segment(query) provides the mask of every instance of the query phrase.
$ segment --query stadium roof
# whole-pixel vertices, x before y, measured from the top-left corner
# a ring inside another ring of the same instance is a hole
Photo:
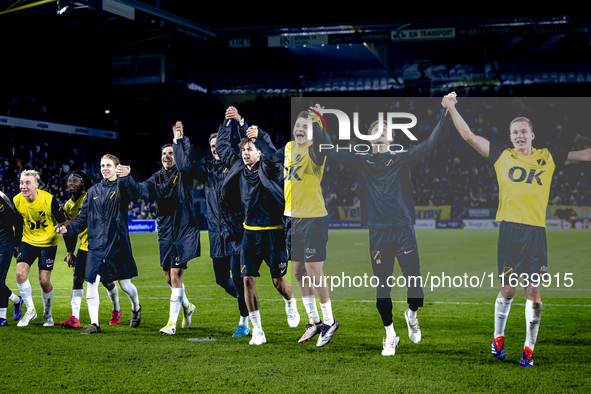
[[[4,39],[3,51],[19,64],[19,71],[33,75],[47,69],[69,71],[86,63],[109,64],[113,56],[133,56],[161,53],[185,80],[188,74],[208,78],[212,90],[241,85],[247,80],[291,82],[299,87],[324,78],[354,78],[360,75],[387,73],[396,84],[404,64],[425,60],[434,64],[481,63],[496,61],[540,63],[557,61],[584,64],[591,59],[589,45],[590,7],[564,4],[542,7],[513,5],[505,7],[499,1],[486,6],[463,7],[461,3],[453,2],[438,6],[386,4],[373,7],[349,2],[345,13],[341,10],[343,2],[300,3],[256,2],[206,2],[150,0],[86,0],[70,1],[0,0],[0,31]],[[393,39],[397,34],[427,29],[428,39],[420,40],[405,37]],[[446,29],[454,30],[452,39],[443,39],[439,36]],[[61,15],[57,11],[67,6]]]

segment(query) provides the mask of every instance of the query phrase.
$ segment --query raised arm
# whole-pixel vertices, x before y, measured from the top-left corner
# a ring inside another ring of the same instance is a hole
[[[238,155],[231,146],[230,140],[231,132],[231,122],[228,122],[228,120],[224,120],[224,122],[220,126],[218,130],[216,142],[216,150],[221,160],[229,167],[237,160],[240,160]]]
[[[322,107],[317,103],[316,106],[310,108],[310,112],[316,116],[312,125],[313,131],[313,140],[312,138],[313,145],[309,149],[309,154],[312,160],[316,165],[321,166],[323,165],[327,156],[326,151],[320,151],[319,148],[321,144],[327,144],[330,142],[325,139],[328,135],[327,133],[323,132],[324,126],[320,119],[324,107]]]
[[[413,166],[421,162],[427,155],[433,151],[439,142],[443,139],[449,120],[448,110],[444,109],[437,124],[435,126],[430,135],[426,140],[409,150],[409,162],[411,166]]]
[[[360,156],[350,151],[350,147],[339,147],[338,145],[334,145],[326,129],[324,128],[319,128],[316,130],[321,132],[321,141],[318,145],[318,154],[326,154],[337,162],[353,172],[358,172],[360,169],[358,162]]]
[[[246,136],[251,139],[255,139],[255,145],[261,152],[264,156],[266,160],[276,163],[282,163],[284,160],[284,147],[278,150],[273,144],[269,134],[260,129],[256,126],[250,126],[246,132]]]
[[[173,156],[178,170],[182,173],[193,179],[195,179],[204,184],[207,180],[207,172],[204,166],[198,163],[194,163],[191,159],[191,146],[190,139],[184,135],[183,127],[181,122],[177,122],[173,128],[174,135],[173,146]]]
[[[470,129],[468,125],[456,109],[456,95],[454,91],[444,97],[441,105],[448,109],[449,113],[456,128],[464,140],[480,153],[483,157],[488,158],[490,153],[490,142],[483,137],[475,135]]]
[[[588,148],[588,149],[576,151],[572,151],[568,152],[567,161],[563,164],[570,164],[582,162],[587,162],[591,161],[591,148]]]

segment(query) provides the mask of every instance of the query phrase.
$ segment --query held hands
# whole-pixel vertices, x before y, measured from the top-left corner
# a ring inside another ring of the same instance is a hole
[[[129,175],[131,170],[130,166],[118,165],[117,165],[116,169],[116,173],[118,177],[124,177]]]
[[[442,100],[441,105],[445,108],[450,109],[454,107],[457,102],[457,94],[454,92],[448,93],[450,94],[445,95],[443,99]]]
[[[310,110],[312,110],[320,114],[321,115],[323,114],[324,106],[320,106],[320,104],[316,104],[315,106],[311,107],[310,106]]]
[[[67,233],[67,226],[74,220],[72,219],[68,220],[65,220],[67,221],[60,223],[55,226],[55,230],[58,234],[62,235]]]
[[[250,126],[246,132],[247,138],[251,139],[249,140],[254,140],[258,138],[258,127],[256,126]]]
[[[182,122],[178,121],[177,121],[174,126],[172,126],[173,131],[174,139],[178,139],[182,137],[184,134]]]
[[[226,110],[225,115],[225,119],[233,119],[237,121],[240,121],[242,118],[239,114],[237,109],[235,107],[231,106]]]

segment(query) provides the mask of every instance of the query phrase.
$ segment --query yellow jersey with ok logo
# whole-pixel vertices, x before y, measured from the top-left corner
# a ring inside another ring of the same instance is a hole
[[[42,247],[56,246],[59,242],[59,236],[54,230],[56,223],[52,213],[52,202],[53,196],[46,191],[37,189],[37,198],[30,204],[20,192],[13,200],[16,210],[20,213],[24,220],[24,224],[22,241],[33,246]]]
[[[559,156],[558,163],[548,149],[539,149],[532,148],[532,155],[526,156],[519,153],[514,149],[507,149],[501,152],[494,164],[499,186],[499,205],[496,218],[497,222],[505,221],[541,227],[545,227],[546,211],[548,203],[552,178],[556,166],[564,164],[566,159]]]
[[[295,141],[289,141],[285,148],[284,159],[284,178],[285,216],[303,218],[323,217],[328,215],[326,210],[321,188],[321,183],[324,171],[325,157],[322,165],[317,165],[312,159],[309,154],[309,149],[312,145],[312,141],[303,147],[297,148]]]
[[[75,203],[71,198],[66,202],[64,206],[64,210],[67,215],[70,219],[74,218],[78,215],[83,203],[87,193],[83,191],[78,200]],[[87,228],[79,235],[80,243],[79,250],[88,251]]]

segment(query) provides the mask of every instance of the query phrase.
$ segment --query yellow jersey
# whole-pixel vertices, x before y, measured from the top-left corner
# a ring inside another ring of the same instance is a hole
[[[499,205],[496,217],[497,222],[505,221],[540,227],[545,227],[546,211],[548,203],[552,177],[556,166],[564,164],[564,160],[559,159],[559,163],[555,162],[555,157],[546,149],[538,149],[532,148],[532,155],[526,156],[519,153],[514,149],[507,149],[501,152],[494,164],[499,186]]]
[[[75,218],[79,213],[87,193],[83,191],[80,197],[75,203],[72,199],[68,200],[64,206],[64,210],[69,219]],[[79,235],[80,243],[79,250],[88,251],[87,228],[81,233]]]
[[[37,198],[30,204],[21,193],[15,196],[13,200],[16,210],[20,213],[24,220],[24,224],[22,241],[31,245],[39,247],[46,247],[59,245],[59,237],[54,228],[57,223],[52,214],[52,204],[53,196],[46,191],[37,189]]]
[[[303,218],[323,217],[328,215],[327,211],[325,207],[325,202],[322,194],[321,183],[324,171],[325,157],[322,165],[316,165],[308,153],[312,142],[303,147],[297,148],[295,141],[289,141],[285,148],[284,159],[284,185],[285,207],[284,216]]]

